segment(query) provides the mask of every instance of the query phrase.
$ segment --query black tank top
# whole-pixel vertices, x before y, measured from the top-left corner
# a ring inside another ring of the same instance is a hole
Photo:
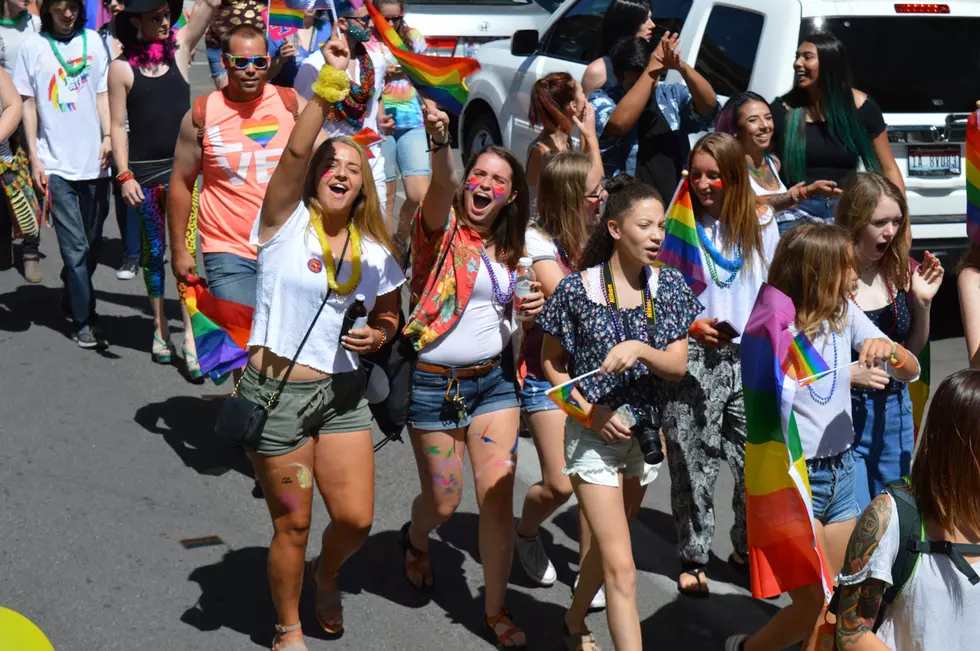
[[[904,346],[907,342],[911,327],[911,314],[908,304],[908,293],[903,289],[896,292],[895,301],[884,307],[864,312],[867,317],[891,340]],[[883,390],[875,390],[857,386],[853,389],[853,393],[874,396],[887,395],[901,391],[904,385],[891,378],[888,386]],[[859,353],[853,352],[851,361],[856,361]]]
[[[172,161],[182,119],[190,108],[190,88],[188,82],[183,79],[175,63],[171,63],[167,72],[158,77],[147,77],[137,67],[133,67],[134,79],[133,86],[127,97],[127,110],[129,125],[129,159],[135,175],[140,163]],[[159,182],[166,183],[169,178],[167,173],[167,179]]]

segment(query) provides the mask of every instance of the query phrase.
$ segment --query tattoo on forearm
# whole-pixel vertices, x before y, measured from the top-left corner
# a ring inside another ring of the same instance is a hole
[[[874,499],[870,505],[861,516],[849,540],[843,570],[849,574],[855,574],[865,567],[872,554],[877,547],[884,532],[889,525],[891,516],[890,498],[884,495]]]

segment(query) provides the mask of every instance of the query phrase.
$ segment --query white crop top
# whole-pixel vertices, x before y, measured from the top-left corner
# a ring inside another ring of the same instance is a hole
[[[260,245],[258,237],[260,220],[256,220],[249,243],[258,246],[256,307],[248,347],[263,346],[283,358],[292,359],[323,299],[327,289],[323,254],[315,232],[310,224],[310,213],[301,201],[288,220],[268,242]],[[325,373],[337,374],[352,371],[359,367],[359,356],[341,346],[339,340],[344,313],[356,294],[364,294],[368,313],[374,308],[377,297],[395,290],[406,281],[399,264],[387,249],[362,234],[361,239],[361,277],[356,289],[346,296],[332,294],[298,359],[298,363]],[[338,282],[343,283],[351,278],[352,265],[345,260],[338,275]]]

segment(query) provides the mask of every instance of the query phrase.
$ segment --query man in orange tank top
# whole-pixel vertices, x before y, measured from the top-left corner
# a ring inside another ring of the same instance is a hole
[[[228,74],[228,86],[195,101],[195,105],[183,118],[174,156],[167,210],[172,268],[178,281],[185,282],[194,269],[195,261],[186,247],[184,235],[189,219],[194,185],[199,174],[203,174],[200,196],[198,230],[209,289],[216,297],[255,307],[257,248],[248,242],[269,181],[279,161],[295,123],[295,117],[306,104],[292,89],[280,89],[265,82],[270,62],[266,34],[249,25],[241,25],[226,33],[222,46],[222,64]]]

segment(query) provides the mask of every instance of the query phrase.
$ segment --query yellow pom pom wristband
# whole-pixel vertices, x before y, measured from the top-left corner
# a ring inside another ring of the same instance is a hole
[[[344,100],[349,95],[351,82],[348,74],[344,71],[338,70],[329,65],[326,65],[321,68],[316,82],[312,85],[312,89],[315,94],[327,102],[331,104]]]

